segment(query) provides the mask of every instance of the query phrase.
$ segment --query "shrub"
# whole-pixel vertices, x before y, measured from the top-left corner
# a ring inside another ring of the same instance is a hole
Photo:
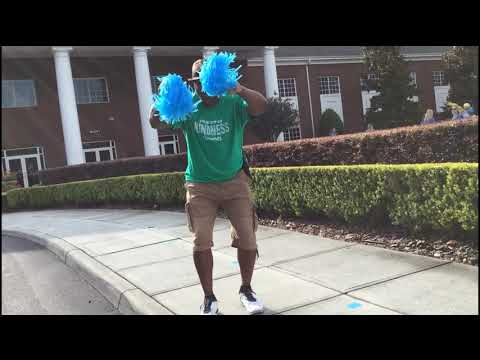
[[[391,194],[388,209],[392,223],[404,225],[414,230],[439,230],[446,229],[456,231],[472,231],[478,227],[478,169],[478,164],[471,164],[467,166],[463,164],[452,164],[447,167],[423,165],[411,166],[400,166],[395,170],[387,169],[386,173],[389,185],[387,187]]]
[[[12,172],[8,172],[10,173],[2,174],[2,193],[5,192],[6,192],[17,187],[16,174],[17,173]]]
[[[318,126],[320,136],[328,136],[332,128],[336,129],[337,134],[342,132],[344,127],[343,122],[338,114],[334,110],[330,109],[326,109],[322,114]]]
[[[258,209],[284,215],[324,215],[353,223],[363,221],[390,221],[394,224],[405,226],[415,231],[432,229],[453,232],[469,232],[478,230],[478,163],[385,165],[324,166],[252,169],[253,176],[252,189]],[[183,173],[168,173],[130,176],[13,190],[7,193],[8,209],[43,208],[62,206],[83,206],[117,204],[156,204],[160,206],[183,205],[185,198],[184,178]]]
[[[323,215],[342,219],[349,223],[364,221],[380,221],[387,218],[394,224],[404,226],[414,231],[425,230],[442,230],[452,232],[470,232],[478,230],[478,164],[456,163],[442,164],[384,165],[332,166],[318,167],[254,169],[254,190],[257,206],[261,209],[284,215],[293,215],[297,216],[310,214]]]
[[[79,181],[104,178],[124,176],[151,173],[160,173],[182,171],[186,170],[187,162],[187,158],[185,153],[173,155],[128,158],[102,162],[89,163],[76,165],[46,169],[39,172],[41,184],[46,185],[56,184]]]
[[[353,134],[309,139],[278,143],[260,144],[245,147],[245,152],[250,164],[254,167],[273,167],[319,165],[372,164],[378,163],[391,164],[437,163],[454,162],[478,162],[478,119],[467,121],[451,121],[428,125],[423,125]]]
[[[164,174],[156,174],[138,175],[94,180],[28,188],[16,189],[7,193],[8,209],[37,208],[47,208],[59,206],[72,206],[76,207],[102,205],[125,204],[143,204],[174,205],[179,204],[185,199],[185,193],[183,189],[184,177],[183,173],[166,173]]]
[[[2,212],[4,212],[8,211],[8,204],[7,200],[8,201],[6,193],[3,193],[3,191],[1,196],[2,206]]]

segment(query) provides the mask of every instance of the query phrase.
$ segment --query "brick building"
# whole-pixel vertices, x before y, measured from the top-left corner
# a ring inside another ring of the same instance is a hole
[[[37,180],[29,175],[40,169],[121,158],[171,154],[185,151],[186,146],[181,132],[155,131],[149,126],[147,115],[152,89],[157,87],[155,76],[176,72],[188,78],[193,60],[217,50],[236,52],[241,67],[242,83],[269,96],[279,96],[291,99],[299,111],[298,123],[287,132],[280,136],[279,141],[284,141],[319,136],[315,128],[322,111],[330,107],[340,114],[347,132],[365,131],[363,116],[374,93],[364,88],[362,77],[375,75],[365,73],[360,46],[290,46],[280,47],[238,46],[212,47],[190,46],[155,46],[151,47],[101,46],[56,47],[40,46],[26,47],[2,46],[2,171],[23,171],[24,183],[31,186]],[[448,93],[441,68],[440,60],[447,47],[432,46],[428,47],[402,47],[402,52],[409,63],[411,78],[421,92],[418,98],[423,107],[440,111]],[[256,135],[246,131],[245,144],[258,143]]]

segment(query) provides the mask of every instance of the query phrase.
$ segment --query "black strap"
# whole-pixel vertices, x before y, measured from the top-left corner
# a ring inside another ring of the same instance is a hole
[[[242,168],[246,174],[251,180],[252,178],[252,174],[251,176],[250,168],[248,162],[248,160],[243,150],[242,149],[243,161]]]

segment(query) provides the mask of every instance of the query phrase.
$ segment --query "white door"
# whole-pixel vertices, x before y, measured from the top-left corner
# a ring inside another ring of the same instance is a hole
[[[363,114],[366,115],[367,111],[371,106],[371,99],[375,96],[379,95],[379,92],[375,91],[365,91],[365,90],[361,92],[362,94],[362,100],[363,110]]]
[[[7,157],[7,171],[12,172],[21,172],[23,180],[24,187],[29,187],[38,183],[39,183],[38,175],[38,171],[42,169],[39,155],[32,156],[24,155],[26,156]]]
[[[340,93],[336,94],[324,94],[320,95],[322,113],[327,109],[331,109],[335,111],[340,117],[342,121],[344,120],[343,115],[343,111],[341,95]]]
[[[442,107],[447,103],[447,99],[450,87],[449,85],[445,85],[443,86],[434,86],[435,101],[436,105],[436,110],[437,112],[441,112],[443,111]]]
[[[320,82],[320,94],[321,109],[322,113],[327,109],[331,109],[335,111],[340,117],[342,121],[344,121],[343,112],[341,93],[340,85],[338,76],[322,76],[319,78]]]
[[[24,187],[28,187],[28,177],[26,174],[26,165],[24,160],[20,157],[15,157],[13,158],[8,158],[6,162],[7,172],[11,172],[20,173],[22,174],[23,185]]]

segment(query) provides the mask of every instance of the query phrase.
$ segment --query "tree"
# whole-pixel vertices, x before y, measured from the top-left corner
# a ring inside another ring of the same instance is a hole
[[[344,126],[342,121],[339,115],[332,109],[326,109],[322,114],[318,125],[319,133],[322,136],[328,135],[333,127],[336,129],[337,134],[343,131]]]
[[[412,100],[413,96],[419,95],[415,85],[411,83],[410,74],[406,61],[400,53],[400,47],[396,46],[386,46],[382,47],[364,47],[363,51],[365,58],[365,62],[368,72],[376,75],[376,79],[368,81],[369,88],[374,89],[380,94],[371,98],[371,108],[367,111],[366,118],[368,124],[372,124],[375,129],[381,129],[398,127],[416,124],[421,120],[422,112],[420,105]]]
[[[292,126],[293,126],[298,116],[298,112],[293,107],[289,99],[273,98],[268,99],[267,111],[261,115],[252,118],[249,125],[259,138],[264,141],[275,142],[279,135]]]
[[[442,63],[445,73],[445,80],[450,86],[449,94],[447,100],[450,102],[462,105],[466,102],[470,102],[473,107],[478,111],[479,100],[478,95],[478,72],[479,48],[475,46],[455,46],[448,50],[442,57]]]

